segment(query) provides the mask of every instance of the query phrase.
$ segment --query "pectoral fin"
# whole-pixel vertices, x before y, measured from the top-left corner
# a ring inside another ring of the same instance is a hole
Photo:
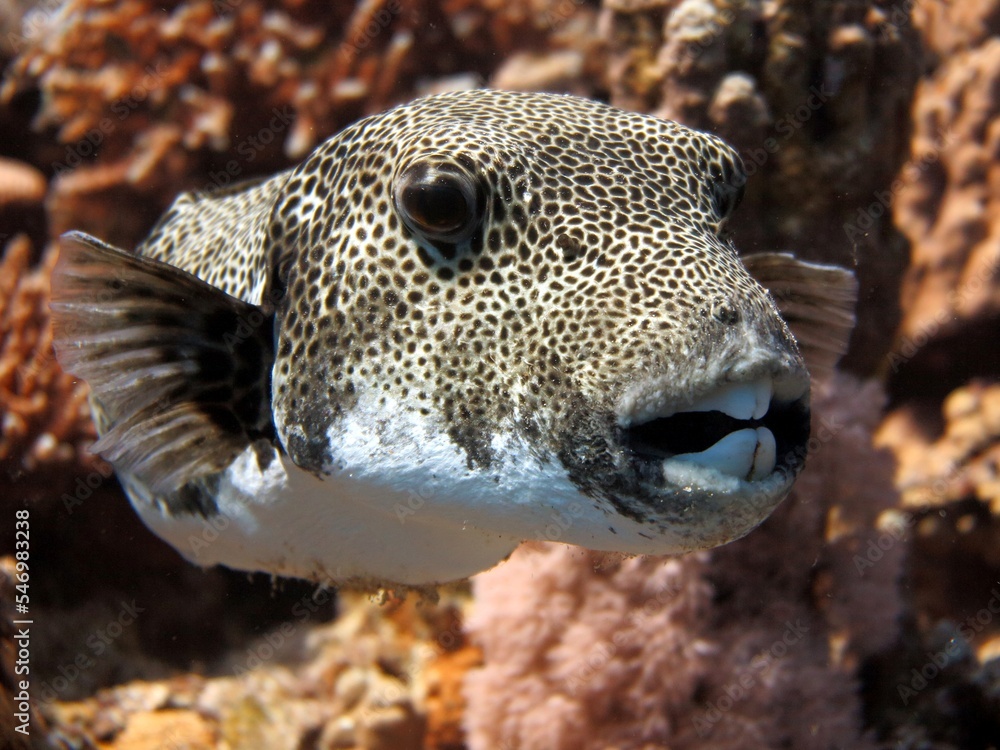
[[[273,362],[273,319],[256,307],[230,296],[192,275],[164,263],[126,253],[80,232],[65,234],[52,282],[52,304],[57,358],[65,370],[89,382],[103,435],[92,448],[122,471],[144,483],[154,494],[179,497],[184,486],[221,471],[253,440],[274,437],[270,414],[270,372]]]
[[[831,371],[846,350],[854,326],[858,287],[854,273],[841,267],[802,261],[787,253],[764,253],[742,257],[744,264],[757,281],[771,293],[784,319],[795,336],[810,373],[815,377],[824,375]]]

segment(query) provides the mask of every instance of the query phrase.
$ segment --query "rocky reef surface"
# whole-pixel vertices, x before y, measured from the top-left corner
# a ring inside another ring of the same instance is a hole
[[[332,4],[309,0],[69,1],[0,3],[0,489],[0,747],[558,750],[562,748],[989,748],[1000,741],[1000,204],[1000,3],[701,0],[365,0]],[[52,355],[47,303],[55,236],[74,227],[127,247],[136,244],[178,192],[274,173],[355,118],[430,91],[481,86],[572,92],[717,132],[739,148],[752,176],[731,231],[744,252],[783,250],[856,268],[862,287],[858,327],[840,372],[817,388],[810,464],[787,502],[753,535],[718,550],[674,559],[604,557],[553,543],[526,545],[503,565],[433,599],[350,592],[190,566],[140,525],[105,464],[85,451],[94,437],[83,385],[60,371]],[[31,516],[31,736],[13,732],[17,699],[14,518],[20,508]]]

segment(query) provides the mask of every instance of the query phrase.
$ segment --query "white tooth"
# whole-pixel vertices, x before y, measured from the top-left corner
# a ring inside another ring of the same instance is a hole
[[[753,419],[760,419],[764,417],[768,410],[771,401],[772,389],[772,383],[770,378],[765,376],[753,384],[755,399],[755,407],[753,413]]]
[[[756,396],[753,386],[746,384],[731,384],[720,388],[697,401],[684,412],[701,411],[719,411],[739,420],[749,420],[753,416],[756,404]]]
[[[756,449],[753,459],[752,470],[749,477],[750,481],[759,481],[770,475],[774,470],[776,462],[776,444],[774,434],[766,427],[759,427],[755,430],[757,442]]]
[[[749,428],[731,433],[702,452],[675,455],[669,460],[687,462],[715,469],[721,473],[743,478],[749,474],[754,464],[754,457],[758,442],[757,431]]]

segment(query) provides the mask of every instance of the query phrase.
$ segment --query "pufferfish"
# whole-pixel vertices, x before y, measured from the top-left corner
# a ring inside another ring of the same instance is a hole
[[[569,96],[480,90],[430,96],[359,121],[318,147],[300,166],[253,184],[180,196],[133,254],[79,233],[67,234],[52,284],[57,354],[63,368],[88,382],[100,438],[92,449],[111,463],[144,524],[193,562],[326,581],[417,587],[462,578],[498,564],[524,540],[549,538],[598,550],[657,555],[710,548],[746,535],[783,500],[804,463],[810,426],[808,358],[831,367],[852,328],[854,274],[776,253],[740,258],[725,231],[747,178],[737,153],[718,138],[672,122]]]

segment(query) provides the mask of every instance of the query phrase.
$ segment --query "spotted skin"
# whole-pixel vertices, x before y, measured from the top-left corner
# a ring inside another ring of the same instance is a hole
[[[650,116],[629,113],[579,98],[478,90],[427,98],[360,122],[319,147],[302,165],[241,193],[183,197],[138,251],[189,271],[246,302],[275,308],[279,329],[272,387],[274,421],[285,450],[299,466],[321,473],[333,462],[325,437],[363,393],[435,419],[464,453],[468,466],[488,469],[496,458],[493,446],[498,433],[518,435],[561,462],[581,489],[637,519],[649,521],[648,488],[663,484],[623,458],[616,445],[615,401],[642,374],[689,371],[722,356],[734,329],[749,328],[795,357],[795,343],[765,290],[752,278],[723,234],[724,222],[738,202],[744,178],[740,159],[716,137]],[[405,223],[392,188],[416,164],[459,170],[473,182],[482,216],[475,231],[459,244],[429,241]],[[697,389],[686,374],[677,386]]]
[[[133,254],[79,233],[68,233],[53,275],[54,342],[61,366],[88,382],[100,438],[93,448],[113,464],[141,520],[193,562],[316,579],[416,587],[465,577],[500,562],[524,539],[553,538],[595,549],[644,554],[679,553],[724,544],[749,532],[783,500],[804,463],[809,429],[809,376],[805,364],[832,367],[851,330],[856,285],[849,271],[801,262],[782,252],[740,258],[725,233],[746,177],[736,153],[717,138],[662,120],[574,97],[474,90],[428,97],[358,122],[319,146],[301,165],[266,180],[182,195]],[[214,541],[201,543],[208,522]]]

